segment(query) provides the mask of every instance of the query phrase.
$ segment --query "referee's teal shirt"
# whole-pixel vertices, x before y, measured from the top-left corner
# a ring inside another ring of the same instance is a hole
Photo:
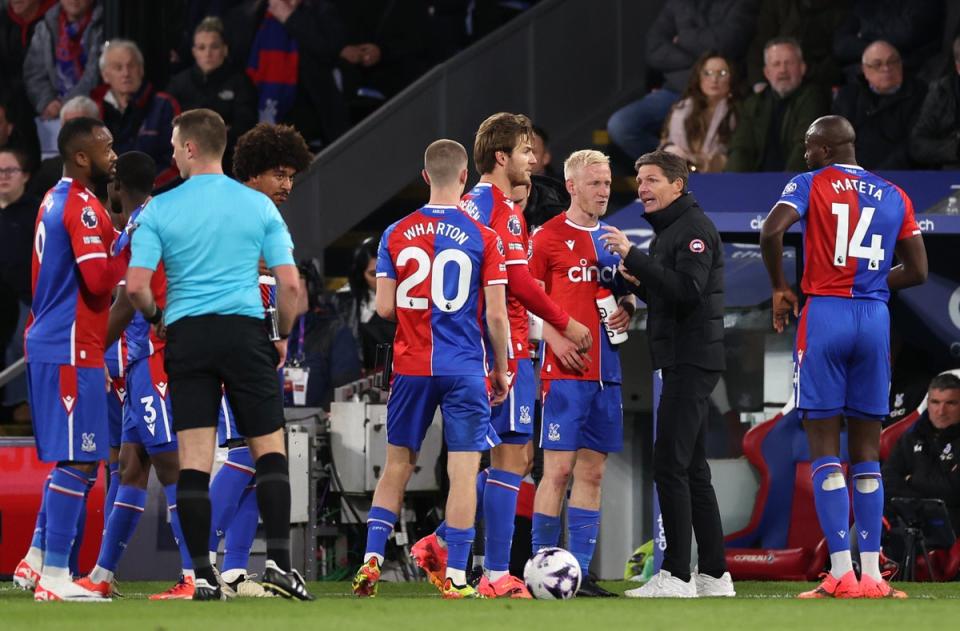
[[[176,188],[152,198],[138,218],[138,226],[132,237],[130,266],[155,270],[162,259],[167,277],[167,304],[163,320],[168,325],[183,317],[216,314],[263,318],[264,314],[258,283],[258,261],[262,255],[268,267],[294,263],[292,240],[286,225],[273,202],[267,196],[223,175],[195,175]]]

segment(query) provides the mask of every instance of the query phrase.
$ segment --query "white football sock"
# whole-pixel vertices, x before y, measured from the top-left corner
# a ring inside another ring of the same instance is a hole
[[[845,574],[853,569],[851,555],[849,550],[845,550],[830,554],[831,566],[830,574],[835,578],[839,579]]]

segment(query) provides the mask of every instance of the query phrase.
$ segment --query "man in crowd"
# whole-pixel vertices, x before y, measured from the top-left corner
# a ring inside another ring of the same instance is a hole
[[[805,133],[805,160],[812,171],[792,177],[762,226],[761,248],[772,286],[773,326],[778,333],[785,329],[791,314],[798,319],[794,358],[794,398],[809,442],[814,497],[818,517],[830,553],[831,571],[817,588],[800,594],[800,598],[905,598],[904,592],[894,589],[880,574],[879,560],[884,497],[879,460],[880,425],[889,412],[890,360],[888,299],[891,291],[924,283],[927,273],[926,252],[910,199],[898,187],[856,165],[855,132],[847,120],[835,115],[817,119]],[[801,315],[798,300],[784,275],[782,261],[782,236],[797,220],[804,223],[804,271],[800,289],[808,297]],[[861,574],[859,581],[852,567],[849,538],[850,495],[840,457],[841,431],[845,421],[847,427],[855,529],[861,557]],[[893,267],[894,253],[901,264]]]

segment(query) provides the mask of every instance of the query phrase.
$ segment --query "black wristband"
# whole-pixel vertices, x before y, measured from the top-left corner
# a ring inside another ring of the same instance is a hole
[[[162,320],[163,314],[163,310],[158,306],[160,305],[155,305],[156,308],[154,314],[150,317],[144,316],[146,321],[151,325],[155,325],[159,324]]]

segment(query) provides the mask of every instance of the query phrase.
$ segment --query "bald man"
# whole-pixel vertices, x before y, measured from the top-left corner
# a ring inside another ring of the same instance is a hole
[[[854,146],[856,135],[850,121],[838,115],[815,119],[806,132],[804,157],[811,171],[792,178],[768,216],[761,231],[761,250],[772,284],[773,325],[778,334],[788,330],[790,314],[797,318],[794,360],[794,400],[808,438],[816,510],[830,552],[831,571],[819,586],[801,594],[799,598],[905,598],[904,592],[894,589],[880,576],[879,562],[883,493],[878,454],[881,422],[887,414],[890,378],[888,301],[890,291],[921,284],[927,276],[927,258],[910,199],[895,185],[857,165]],[[799,220],[803,224],[805,264],[800,288],[807,299],[801,313],[797,296],[786,279],[782,265],[784,231]],[[848,431],[849,471],[853,478],[853,507],[862,565],[859,582],[853,570],[848,541],[850,498],[840,456],[840,436],[845,419]],[[894,253],[901,263],[893,268]]]
[[[868,169],[896,170],[913,168],[917,166],[908,154],[909,136],[918,118],[926,91],[922,83],[913,76],[905,75],[901,55],[893,45],[878,39],[867,47],[862,55],[861,74],[841,88],[833,104],[832,113],[846,117],[853,125],[857,132],[855,147],[862,166]]]

